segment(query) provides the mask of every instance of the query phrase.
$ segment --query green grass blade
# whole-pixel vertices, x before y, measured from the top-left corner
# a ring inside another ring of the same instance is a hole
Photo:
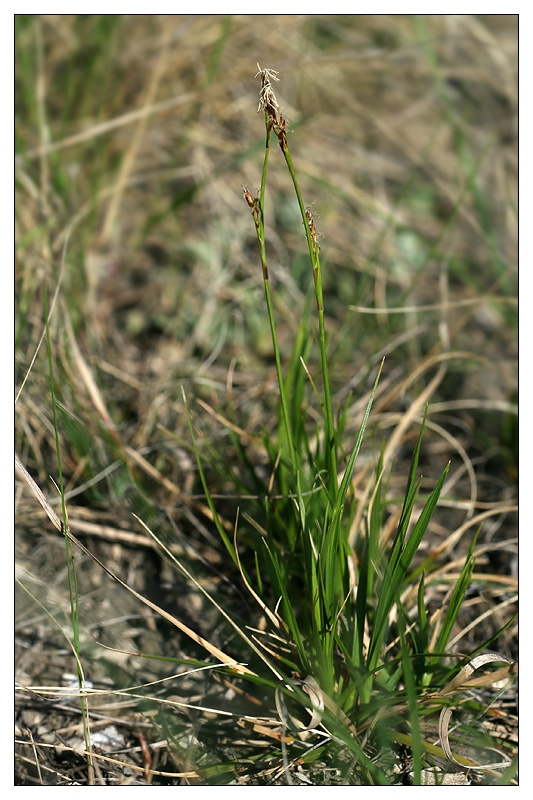
[[[338,495],[333,510],[333,519],[337,518],[341,513],[352,478],[357,457],[363,440],[364,434],[383,367],[384,359],[383,359],[380,366],[363,418],[355,444],[353,448],[340,486]]]
[[[69,527],[65,499],[61,461],[61,454],[57,416],[57,410],[51,341],[49,325],[49,315],[47,299],[47,288],[45,284],[44,291],[44,310],[49,371],[51,400],[59,482],[59,486],[62,508],[62,521],[65,544],[70,603],[73,632],[73,643],[77,657],[77,673],[80,692],[80,704],[82,715],[87,765],[91,773],[92,763],[86,702],[83,695],[84,679],[80,664],[79,639],[79,595],[76,568],[72,545],[67,535]]]
[[[182,386],[182,394],[191,440],[197,464],[200,477],[206,498],[212,515],[213,521],[222,540],[236,567],[239,569],[239,561],[233,545],[226,533],[225,529],[220,520],[207,483],[203,469],[200,454],[197,446],[188,404],[184,390]]]
[[[373,671],[377,665],[381,647],[385,634],[388,617],[391,609],[397,598],[410,566],[412,559],[418,548],[433,514],[449,469],[448,464],[426,503],[417,521],[409,538],[394,560],[388,562],[383,580],[374,623],[372,631],[367,664],[369,671]],[[398,532],[397,541],[401,538]]]
[[[422,746],[422,737],[419,714],[417,690],[412,660],[405,639],[405,635],[403,629],[404,623],[402,615],[399,629],[400,639],[400,653],[404,686],[407,699],[408,713],[410,732],[412,739],[412,755],[413,785],[421,785],[421,773],[423,749]]]
[[[446,651],[448,641],[454,626],[466,592],[470,584],[475,564],[475,559],[473,553],[479,530],[470,547],[459,577],[452,592],[446,613],[437,639],[435,643],[435,648],[437,652],[442,652]]]

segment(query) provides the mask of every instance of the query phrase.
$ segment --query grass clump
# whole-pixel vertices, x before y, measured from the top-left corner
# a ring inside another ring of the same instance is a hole
[[[244,582],[262,610],[269,630],[253,636],[263,651],[253,647],[260,659],[251,680],[275,692],[284,762],[277,775],[292,783],[294,766],[316,756],[317,744],[302,744],[312,731],[319,739],[321,756],[341,778],[340,783],[387,784],[393,782],[384,756],[407,744],[411,749],[415,782],[420,783],[423,757],[437,753],[444,759],[444,751],[430,744],[424,731],[427,720],[445,708],[445,685],[450,676],[447,644],[471,579],[474,562],[472,545],[442,619],[430,624],[424,600],[425,565],[415,570],[412,563],[433,515],[449,469],[447,465],[434,488],[426,494],[417,518],[413,519],[414,503],[419,502],[420,480],[417,474],[424,422],[413,454],[403,500],[392,542],[383,544],[384,479],[383,449],[370,488],[366,536],[350,536],[359,504],[353,493],[353,475],[380,376],[379,368],[352,450],[344,452],[343,423],[347,408],[338,409],[335,425],[330,388],[319,241],[311,209],[303,203],[288,144],[288,128],[270,82],[278,79],[275,70],[261,69],[260,109],[265,113],[266,143],[260,191],[255,198],[247,188],[243,192],[255,225],[274,354],[279,395],[278,424],[273,434],[263,436],[263,443],[270,457],[270,477],[260,485],[255,513],[236,518],[233,543],[219,521],[202,469],[189,412],[188,419],[203,486],[217,527],[232,561],[239,566]],[[308,245],[318,319],[317,339],[320,351],[320,381],[310,376],[301,352],[311,333],[311,318],[305,317],[287,373],[283,373],[276,331],[265,245],[265,193],[270,144],[276,136],[292,179]],[[251,574],[241,565],[240,542],[256,553]],[[271,774],[257,758],[249,777]],[[314,398],[317,411],[314,434],[310,435],[311,410],[309,397]],[[475,762],[460,756],[454,763],[467,770],[477,769]],[[288,711],[288,700],[307,709],[311,722],[302,722],[303,709]],[[236,436],[236,444],[257,488],[258,481]],[[413,609],[404,599],[410,595],[418,600]],[[240,628],[241,636],[250,643],[249,633]],[[511,763],[505,758],[500,766],[505,769]],[[349,766],[342,767],[347,753]]]

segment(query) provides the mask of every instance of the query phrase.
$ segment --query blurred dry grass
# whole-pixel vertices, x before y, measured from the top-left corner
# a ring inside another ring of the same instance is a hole
[[[47,281],[51,295],[62,272],[62,311],[52,318],[58,360],[65,375],[63,403],[82,426],[96,433],[101,415],[76,363],[86,360],[109,416],[104,425],[120,429],[120,441],[137,449],[161,444],[156,425],[182,431],[179,384],[225,388],[228,365],[236,358],[234,384],[243,425],[267,424],[271,351],[253,230],[241,192],[243,183],[254,190],[259,182],[264,125],[256,110],[255,62],[280,70],[279,98],[293,129],[291,145],[306,202],[313,203],[321,232],[334,386],[340,401],[352,387],[360,399],[366,378],[384,352],[388,355],[378,412],[403,410],[436,370],[428,367],[411,386],[403,383],[428,358],[455,351],[433,402],[442,401],[439,419],[483,467],[488,458],[499,482],[514,481],[516,455],[512,405],[516,390],[516,17],[459,16],[182,16],[80,17],[73,15],[19,19],[17,93],[18,186],[17,191],[18,387],[42,336],[42,287]],[[311,280],[302,253],[303,237],[287,176],[274,152],[270,172],[272,200],[267,215],[269,257],[282,340],[289,349]],[[41,405],[47,382],[42,351],[17,405],[18,430],[43,481],[48,479],[49,412]],[[80,351],[75,357],[63,334],[68,318]],[[448,443],[435,443],[438,473],[450,452]],[[63,454],[74,476],[84,473],[72,460]],[[59,267],[67,232],[70,236],[63,270]],[[401,308],[405,313],[368,313],[376,309]],[[181,486],[183,474],[171,474]]]
[[[260,181],[264,126],[257,109],[256,63],[280,71],[277,95],[292,128],[290,143],[304,198],[319,216],[334,386],[338,401],[354,388],[353,431],[370,375],[384,353],[388,355],[374,419],[384,434],[446,361],[432,400],[434,426],[426,444],[424,474],[430,484],[451,456],[457,464],[435,539],[444,550],[451,534],[480,512],[513,507],[516,487],[517,70],[517,19],[515,15],[185,16],[44,15],[18,17],[16,39],[17,390],[25,377],[43,332],[43,287],[62,286],[51,324],[63,429],[63,466],[70,491],[86,484],[86,493],[71,495],[72,515],[87,526],[96,517],[99,528],[130,530],[131,485],[135,483],[145,500],[186,526],[191,510],[180,510],[180,492],[198,491],[189,457],[164,430],[187,438],[179,396],[181,383],[214,405],[225,400],[228,369],[232,363],[234,399],[241,425],[249,431],[269,426],[274,372],[253,226],[242,198],[242,185],[255,191]],[[288,356],[311,280],[302,250],[304,239],[288,176],[276,151],[271,157],[267,203],[267,244],[281,341]],[[44,488],[56,473],[45,351],[42,346],[16,406],[16,450]],[[515,516],[502,510],[484,522],[484,543],[494,545],[484,567],[509,575],[515,550]],[[21,495],[18,507],[22,528],[43,539],[37,549],[22,535],[18,543],[21,562],[51,575],[54,562],[30,501]],[[139,452],[157,471],[150,475],[130,459],[128,471],[112,470],[119,447]],[[219,424],[202,413],[198,418],[219,450],[226,446]],[[405,480],[402,441],[396,451],[395,479],[400,490]],[[142,582],[144,563],[126,558],[126,569]],[[108,555],[122,563],[123,554],[111,548]],[[199,547],[210,548],[207,530]],[[372,457],[380,437],[369,444]]]

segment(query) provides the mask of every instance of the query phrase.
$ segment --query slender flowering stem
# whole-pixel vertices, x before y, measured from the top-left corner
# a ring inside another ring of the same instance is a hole
[[[286,138],[285,128],[283,125],[279,139],[280,145],[292,178],[305,229],[312,263],[318,314],[322,372],[324,388],[324,397],[326,413],[326,450],[328,469],[330,476],[330,485],[333,490],[333,501],[337,496],[338,491],[337,474],[337,450],[335,434],[327,358],[327,348],[325,328],[322,277],[319,255],[319,246],[316,232],[310,210],[305,208],[299,188]]]
[[[291,464],[294,469],[299,468],[291,430],[286,394],[281,365],[281,361],[277,339],[270,289],[266,253],[264,230],[264,198],[272,126],[268,112],[265,112],[266,134],[265,155],[264,159],[260,192],[259,197],[254,199],[249,191],[245,190],[245,199],[252,211],[259,245],[259,251],[263,274],[264,287],[274,352],[280,396],[280,401],[285,432]]]
[[[318,313],[321,358],[326,416],[325,445],[327,466],[330,478],[329,485],[335,502],[338,493],[337,470],[337,449],[327,359],[327,349],[325,329],[321,266],[319,258],[319,248],[316,231],[310,210],[305,208],[299,187],[287,141],[287,122],[281,111],[270,82],[271,79],[278,81],[277,72],[269,69],[261,70],[258,64],[262,82],[259,107],[264,109],[267,128],[267,144],[273,129],[276,134],[292,179],[306,233],[313,271]]]

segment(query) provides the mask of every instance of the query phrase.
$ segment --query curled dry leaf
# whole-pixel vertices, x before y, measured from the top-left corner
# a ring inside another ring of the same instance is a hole
[[[510,678],[515,676],[518,672],[518,664],[504,656],[494,653],[487,653],[475,657],[469,661],[447,685],[439,694],[439,696],[445,696],[457,692],[461,686],[467,684],[468,688],[472,686],[484,686],[493,685],[505,678]],[[489,663],[499,663],[497,662],[510,665],[494,673],[491,673],[473,681],[468,680],[473,673],[481,667]]]
[[[449,695],[466,688],[470,688],[474,686],[487,686],[491,685],[501,687],[504,681],[511,679],[518,673],[518,664],[504,656],[492,652],[475,657],[465,665],[445,688],[438,695],[443,696]],[[504,757],[498,762],[486,764],[477,764],[473,766],[466,766],[454,757],[450,744],[448,732],[453,710],[452,708],[442,708],[439,720],[439,736],[443,751],[453,764],[464,770],[474,770],[505,769],[511,762]],[[479,668],[489,663],[498,663],[498,662],[507,664],[507,666],[473,680],[469,680],[470,676]]]
[[[309,676],[303,680],[294,679],[292,682],[295,686],[299,686],[310,697],[312,708],[311,719],[307,725],[294,718],[288,710],[284,699],[281,685],[276,688],[275,697],[276,707],[281,721],[284,727],[293,732],[301,733],[306,732],[316,727],[320,723],[322,714],[324,710],[324,696],[316,680],[313,677]]]

